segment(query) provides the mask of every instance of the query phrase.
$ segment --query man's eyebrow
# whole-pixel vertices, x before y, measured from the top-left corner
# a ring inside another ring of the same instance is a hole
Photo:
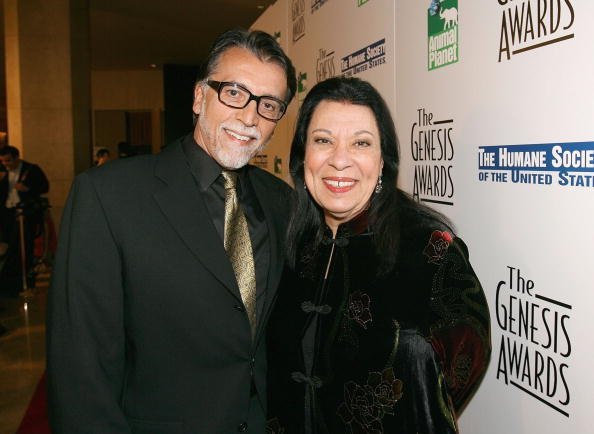
[[[259,96],[270,97],[277,99],[281,101],[284,101],[284,97],[276,95],[270,93],[266,93],[258,95],[254,94],[255,93],[250,90],[250,87],[241,82],[237,81],[230,80],[232,81],[221,81],[221,83],[229,83],[234,84],[240,86],[249,92],[253,95]]]

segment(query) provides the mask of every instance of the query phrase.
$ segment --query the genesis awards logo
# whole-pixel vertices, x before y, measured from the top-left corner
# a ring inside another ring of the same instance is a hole
[[[357,0],[357,6],[360,7],[369,1],[370,0]]]
[[[510,0],[497,0],[502,7],[502,12],[498,61],[510,60],[512,56],[560,42],[565,41],[574,37],[572,29],[575,19],[575,12],[571,0],[522,0],[518,1]]]
[[[300,39],[305,35],[305,0],[292,0],[291,3],[292,32],[292,39],[294,43]]]
[[[411,156],[414,162],[413,198],[418,201],[435,203],[452,206],[454,194],[453,172],[454,148],[453,142],[454,124],[453,119],[434,119],[434,114],[420,107],[417,111],[417,120],[413,124],[411,129],[410,144]]]
[[[318,56],[316,62],[316,82],[322,81],[328,78],[334,77],[336,74],[336,70],[334,60],[334,50],[319,49]]]
[[[311,0],[311,11],[312,15],[314,13],[326,3],[327,3],[328,0]]]
[[[514,387],[569,418],[568,406],[571,400],[570,386],[568,380],[572,354],[571,321],[572,306],[562,301],[545,296],[539,284],[517,267],[508,266],[502,273],[503,280],[498,283],[495,294],[496,318],[501,336],[499,343],[496,378],[509,386]]]
[[[428,10],[428,71],[441,67],[458,62],[459,58],[458,29],[458,0],[432,0]]]
[[[479,146],[478,157],[479,180],[484,182],[505,183],[551,185],[559,185],[565,187],[594,188],[594,142],[574,142],[566,143],[496,146]]]
[[[386,56],[385,37],[356,51],[346,56],[341,59],[341,74],[347,78],[367,70],[385,64],[386,60]]]

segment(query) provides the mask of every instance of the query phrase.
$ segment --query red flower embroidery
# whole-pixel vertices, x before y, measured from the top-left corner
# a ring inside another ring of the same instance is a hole
[[[431,237],[428,243],[423,250],[423,254],[429,258],[428,261],[430,263],[439,263],[440,261],[446,253],[449,247],[453,240],[452,236],[449,232],[445,231],[439,231],[435,230],[431,235]]]

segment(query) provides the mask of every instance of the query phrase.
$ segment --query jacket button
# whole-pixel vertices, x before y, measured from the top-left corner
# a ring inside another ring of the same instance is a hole
[[[240,312],[244,312],[245,310],[245,308],[241,305],[238,304],[234,306],[234,309]]]
[[[242,422],[237,428],[238,432],[246,432],[248,427],[248,424],[246,422]]]

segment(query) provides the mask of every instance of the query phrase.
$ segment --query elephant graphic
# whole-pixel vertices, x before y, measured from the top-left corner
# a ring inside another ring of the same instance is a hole
[[[440,10],[439,12],[440,18],[444,20],[444,30],[446,30],[450,27],[458,24],[458,12],[456,8],[452,7],[452,8]]]

